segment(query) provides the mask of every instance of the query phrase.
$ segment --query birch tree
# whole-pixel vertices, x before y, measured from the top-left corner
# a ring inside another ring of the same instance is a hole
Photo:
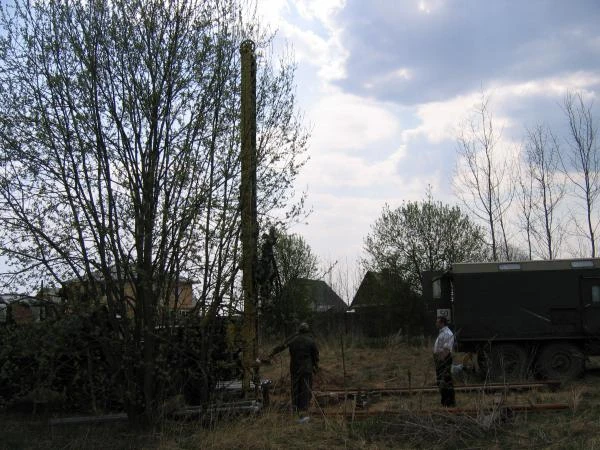
[[[557,139],[549,129],[542,125],[538,125],[528,130],[525,146],[525,161],[527,165],[527,171],[531,178],[531,186],[530,199],[536,225],[532,228],[538,247],[537,253],[544,259],[555,259],[559,253],[562,240],[564,236],[564,227],[558,213],[560,203],[564,197],[565,189],[559,170],[560,166],[560,147]]]
[[[512,165],[511,159],[501,146],[501,131],[496,129],[492,113],[489,108],[489,98],[483,95],[481,101],[467,123],[460,131],[458,138],[458,154],[459,158],[454,185],[455,192],[467,209],[478,219],[485,223],[488,231],[492,256],[493,260],[498,261],[501,256],[507,259],[511,259],[508,237],[507,213],[512,203],[514,192],[511,175]]]
[[[518,165],[518,170],[516,196],[518,205],[518,221],[521,229],[525,234],[525,238],[527,246],[527,256],[530,261],[533,257],[533,245],[535,230],[534,220],[533,175],[530,166],[526,164],[524,166]]]
[[[565,97],[563,103],[563,109],[568,121],[569,135],[567,139],[568,150],[563,152],[561,161],[563,169],[567,177],[574,187],[573,193],[583,206],[583,221],[576,216],[576,224],[579,234],[585,236],[589,243],[590,257],[596,257],[597,253],[596,247],[597,233],[600,220],[598,213],[598,199],[600,192],[600,151],[598,139],[598,126],[592,112],[593,102],[586,103],[581,93],[568,93]]]

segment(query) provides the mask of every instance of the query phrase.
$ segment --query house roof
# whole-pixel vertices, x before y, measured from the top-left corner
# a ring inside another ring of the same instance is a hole
[[[45,304],[46,302],[30,295],[26,294],[11,293],[9,294],[0,294],[0,307],[6,307],[6,306],[14,303],[25,304],[32,306],[41,304]]]
[[[334,290],[325,282],[321,280],[315,280],[303,278],[297,278],[290,281],[286,287],[286,289],[297,291],[301,291],[304,296],[312,301],[312,309],[319,312],[328,311],[343,311],[347,310],[348,306]]]
[[[350,307],[354,308],[382,306],[386,306],[392,304],[408,292],[408,284],[398,275],[388,271],[381,272],[367,271],[354,297]]]
[[[92,278],[97,281],[101,282],[104,278],[104,274],[100,270],[96,270],[91,273]],[[184,284],[196,284],[199,282],[190,278],[180,277],[179,279],[179,283]],[[114,280],[117,275],[117,269],[114,265],[110,267],[110,275]],[[73,279],[66,280],[66,283],[78,283],[79,279],[75,278],[71,278]],[[130,271],[131,275],[135,275],[136,271],[133,266]]]

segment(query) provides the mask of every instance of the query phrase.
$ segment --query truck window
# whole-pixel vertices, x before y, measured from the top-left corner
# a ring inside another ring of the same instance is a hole
[[[513,270],[519,270],[521,269],[521,265],[518,263],[502,263],[504,264],[499,264],[498,268],[502,271]]]
[[[589,260],[585,260],[581,261],[572,261],[571,263],[571,267],[574,268],[592,268],[595,266],[594,265],[593,261]]]
[[[593,285],[592,288],[592,303],[595,305],[599,305],[600,303],[600,285]]]
[[[433,294],[432,294],[434,299],[440,299],[441,297],[441,280],[439,279],[433,281]]]

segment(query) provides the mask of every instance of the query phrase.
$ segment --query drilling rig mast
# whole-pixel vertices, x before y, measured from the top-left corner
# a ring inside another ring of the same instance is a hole
[[[255,45],[252,40],[244,40],[240,46],[241,63],[241,214],[242,266],[243,276],[242,281],[244,305],[242,336],[243,342],[243,378],[242,386],[245,394],[250,393],[250,384],[253,377],[258,377],[256,361],[257,357],[257,315],[258,293],[256,277],[258,228],[257,217],[256,184],[257,153],[256,148],[256,68]],[[256,387],[259,380],[255,380]]]

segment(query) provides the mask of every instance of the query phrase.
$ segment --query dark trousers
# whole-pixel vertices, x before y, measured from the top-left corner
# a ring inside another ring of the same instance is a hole
[[[455,393],[451,373],[452,359],[451,354],[443,360],[434,355],[434,359],[436,372],[436,380],[441,396],[441,405],[447,407],[453,407],[456,405],[455,398]]]
[[[300,373],[292,374],[292,404],[295,409],[299,411],[306,411],[309,406],[312,394],[312,373]]]

